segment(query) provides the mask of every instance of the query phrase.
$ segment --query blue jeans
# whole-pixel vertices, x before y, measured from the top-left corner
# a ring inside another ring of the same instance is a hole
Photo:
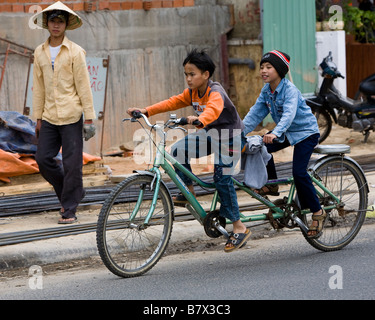
[[[191,172],[190,159],[203,157],[214,153],[215,157],[214,168],[214,182],[219,195],[221,204],[220,211],[220,215],[234,222],[240,219],[239,211],[236,192],[231,178],[238,160],[239,162],[242,146],[243,136],[238,136],[228,139],[215,139],[210,133],[203,129],[189,135],[174,144],[171,151],[172,156]],[[175,167],[175,170],[178,175],[187,186],[192,185],[192,180]]]
[[[293,160],[293,175],[296,187],[298,198],[302,209],[309,208],[313,213],[319,211],[321,208],[316,192],[310,177],[307,172],[307,168],[310,158],[315,147],[318,144],[319,134],[314,134],[294,145]],[[285,139],[284,143],[276,144],[266,144],[267,149],[270,154],[290,146],[289,140]],[[277,179],[277,175],[275,165],[272,156],[267,165],[268,179],[271,180]]]

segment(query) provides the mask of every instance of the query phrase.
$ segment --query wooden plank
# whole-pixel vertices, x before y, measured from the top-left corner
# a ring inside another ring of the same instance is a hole
[[[2,196],[6,196],[19,194],[23,194],[39,192],[44,192],[53,191],[53,187],[46,181],[41,182],[29,183],[10,186],[5,186],[1,187],[0,191]],[[89,187],[100,186],[104,184],[109,179],[107,175],[96,175],[94,176],[87,176],[83,178],[83,187]]]

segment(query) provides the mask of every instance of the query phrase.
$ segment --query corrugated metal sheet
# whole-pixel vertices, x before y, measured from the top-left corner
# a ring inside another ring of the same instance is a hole
[[[294,84],[300,89],[302,93],[310,93],[315,91],[317,79],[316,62],[315,35],[316,18],[315,7],[315,0],[263,0],[263,33],[264,53],[274,49],[277,49],[287,53],[291,56],[291,74]]]

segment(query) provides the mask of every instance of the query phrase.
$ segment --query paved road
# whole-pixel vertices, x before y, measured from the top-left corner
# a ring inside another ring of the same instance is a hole
[[[86,268],[67,271],[56,270],[42,275],[36,270],[30,278],[25,270],[25,276],[0,280],[0,299],[96,299],[187,300],[208,300],[274,299],[375,299],[375,224],[364,225],[355,240],[341,251],[326,253],[318,251],[310,246],[298,231],[291,231],[277,237],[251,241],[246,248],[230,254],[219,251],[195,252],[164,257],[148,274],[137,278],[125,279],[116,277],[100,264],[93,268]]]

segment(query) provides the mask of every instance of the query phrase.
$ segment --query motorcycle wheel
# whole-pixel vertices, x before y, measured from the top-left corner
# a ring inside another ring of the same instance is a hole
[[[320,134],[319,143],[322,143],[329,135],[331,131],[332,127],[332,121],[331,117],[327,111],[323,109],[317,108],[311,108],[313,113],[317,120],[319,128]]]

